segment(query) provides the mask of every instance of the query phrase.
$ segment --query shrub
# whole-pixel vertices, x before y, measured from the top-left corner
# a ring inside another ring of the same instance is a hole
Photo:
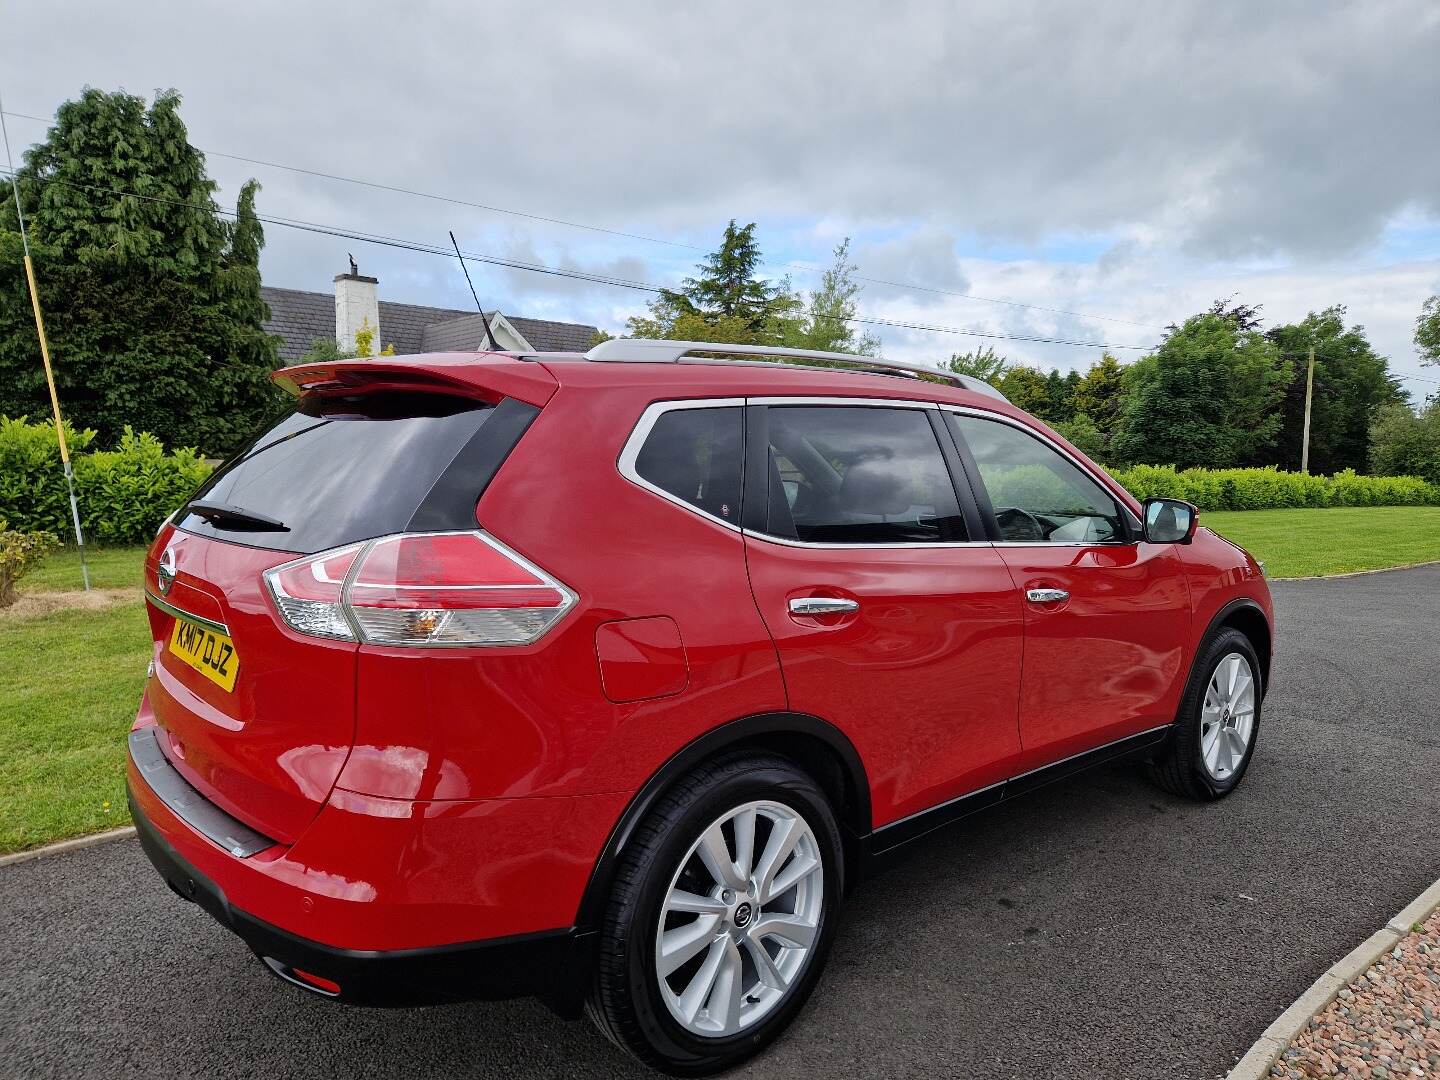
[[[67,489],[62,472],[53,422],[30,423],[23,416],[13,419],[0,416],[0,519],[8,519],[16,529],[24,531],[44,530],[63,535],[70,533],[71,519]],[[91,429],[76,430],[67,423],[65,428],[67,443],[73,460],[94,440],[96,433]]]
[[[159,439],[147,433],[136,433],[127,426],[115,451],[93,452],[76,460],[76,477],[83,523],[97,542],[114,544],[150,540],[166,517],[189,498],[210,472],[210,467],[193,449],[183,448],[167,454]]]
[[[93,431],[74,432],[67,428],[82,524],[88,536],[101,543],[131,543],[149,540],[169,513],[184,502],[210,473],[210,466],[190,448],[167,453],[157,437],[126,428],[114,451],[82,452],[94,438]],[[9,519],[17,529],[68,535],[72,527],[68,497],[52,423],[29,423],[24,418],[0,419],[0,516]]]
[[[0,519],[0,608],[12,605],[17,598],[16,585],[21,578],[38,564],[58,543],[57,537],[51,533],[42,531],[24,532],[10,530],[5,520]]]
[[[1197,469],[1176,470],[1173,466],[1142,465],[1111,472],[1115,479],[1137,498],[1167,497],[1188,500],[1203,510],[1240,510],[1397,505],[1440,505],[1440,486],[1415,476],[1362,476],[1349,469],[1328,477],[1281,471],[1275,468]]]

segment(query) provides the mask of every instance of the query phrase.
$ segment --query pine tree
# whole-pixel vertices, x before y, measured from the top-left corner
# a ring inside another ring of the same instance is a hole
[[[1082,413],[1089,417],[1104,435],[1113,435],[1123,401],[1124,389],[1123,368],[1115,357],[1106,352],[1078,381],[1071,396],[1076,413]]]
[[[149,106],[138,96],[87,89],[79,99],[63,104],[45,141],[30,150],[17,174],[62,404],[76,426],[97,428],[102,445],[116,441],[126,424],[155,433],[169,444],[196,445],[211,455],[231,451],[280,400],[267,379],[277,359],[277,342],[262,331],[268,313],[260,295],[259,255],[265,239],[254,207],[258,185],[252,180],[241,189],[233,222],[219,219],[202,153],[189,144],[175,91],[160,92]],[[11,186],[0,182],[0,413],[44,415],[48,400],[21,262],[21,248]]]
[[[628,323],[631,336],[748,344],[780,344],[796,318],[802,302],[793,294],[787,278],[775,284],[760,278],[761,253],[754,236],[755,223],[737,228],[733,218],[727,226],[720,247],[697,267],[698,275],[684,279],[680,291],[662,290],[658,298],[649,305],[648,315],[632,317]]]

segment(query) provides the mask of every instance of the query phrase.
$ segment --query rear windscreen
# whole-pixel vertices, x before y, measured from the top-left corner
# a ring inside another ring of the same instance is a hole
[[[507,401],[499,407],[468,399],[436,394],[374,394],[345,398],[306,398],[293,412],[273,424],[212,476],[175,519],[177,526],[189,532],[253,546],[308,553],[408,529],[419,518],[430,528],[475,528],[474,506],[497,461],[485,472],[487,425],[498,411],[513,420],[517,408],[526,424],[536,411],[518,402]],[[520,433],[504,420],[494,427],[501,461]],[[444,495],[450,505],[437,508],[432,492]],[[470,475],[454,477],[451,464]]]

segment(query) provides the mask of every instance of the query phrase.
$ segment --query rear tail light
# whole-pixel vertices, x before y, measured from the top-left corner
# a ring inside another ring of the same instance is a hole
[[[265,578],[282,616],[288,625],[304,635],[354,641],[355,636],[344,613],[342,603],[345,580],[364,545],[353,545],[348,547],[325,552],[266,571]]]
[[[307,635],[398,646],[484,646],[528,644],[538,639],[571,608],[576,598],[568,588],[484,532],[398,535],[315,555],[274,568],[264,575],[282,617],[294,630]]]

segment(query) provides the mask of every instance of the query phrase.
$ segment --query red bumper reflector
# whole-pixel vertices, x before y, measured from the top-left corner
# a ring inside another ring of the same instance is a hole
[[[297,978],[319,989],[331,994],[338,995],[341,991],[340,985],[332,980],[292,967],[289,971]]]

